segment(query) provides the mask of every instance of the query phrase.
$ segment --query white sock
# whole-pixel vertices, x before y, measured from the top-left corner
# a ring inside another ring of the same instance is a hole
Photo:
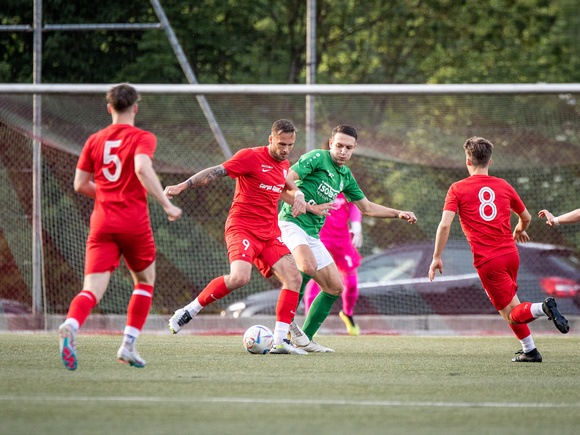
[[[284,339],[287,339],[287,336],[289,328],[289,324],[280,321],[276,321],[274,333],[274,344],[276,345],[281,344]]]
[[[140,334],[140,332],[137,328],[126,325],[124,331],[124,336],[122,345],[128,350],[131,351],[135,350],[134,349],[134,345],[136,340]]]
[[[194,301],[184,307],[189,313],[192,317],[196,316],[201,310],[203,308],[199,302],[197,297]]]
[[[74,318],[67,318],[64,323],[64,324],[69,325],[73,327],[75,333],[77,332],[80,326],[78,320]]]
[[[542,307],[543,305],[543,303],[532,303],[530,308],[532,316],[535,318],[537,318],[541,316],[546,316],[545,312],[544,312]]]
[[[530,335],[521,340],[519,340],[522,345],[523,351],[526,353],[532,351],[535,347],[533,339],[531,333]]]

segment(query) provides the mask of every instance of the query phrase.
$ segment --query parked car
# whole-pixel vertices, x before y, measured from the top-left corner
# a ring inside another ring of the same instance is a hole
[[[443,274],[437,273],[433,283],[428,280],[428,271],[432,258],[434,242],[427,241],[395,246],[363,259],[359,268],[359,296],[354,314],[408,315],[439,314],[443,315],[460,314],[491,314],[497,312],[486,295],[473,264],[473,259],[469,244],[464,240],[449,240],[443,253]],[[520,256],[520,266],[518,278],[518,295],[521,301],[540,302],[548,296],[554,296],[557,300],[561,311],[565,314],[580,314],[580,260],[571,249],[547,244],[529,243],[517,244]],[[275,289],[251,295],[229,305],[223,314],[229,316],[244,317],[262,314],[274,314],[279,292]],[[342,306],[340,298],[333,307],[333,312],[338,312]],[[297,312],[303,312],[303,305]]]
[[[0,301],[0,314],[31,314],[31,306],[19,301],[11,299],[5,299],[3,297]]]

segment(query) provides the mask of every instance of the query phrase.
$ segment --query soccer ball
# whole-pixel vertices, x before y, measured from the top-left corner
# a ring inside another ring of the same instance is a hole
[[[249,352],[255,354],[265,354],[269,352],[273,343],[273,332],[268,328],[261,325],[254,325],[245,332],[243,339],[243,347]]]

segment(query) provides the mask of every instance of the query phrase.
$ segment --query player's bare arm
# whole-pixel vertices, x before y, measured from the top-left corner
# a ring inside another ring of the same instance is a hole
[[[163,188],[153,167],[152,159],[147,154],[138,154],[134,156],[135,169],[135,173],[143,186],[144,186],[148,193],[152,195],[155,199],[161,205],[168,216],[169,220],[172,221],[179,219],[181,217],[182,211],[179,207],[175,206],[171,202],[164,194]]]
[[[283,192],[284,192],[293,197],[292,208],[292,216],[295,217],[306,212],[306,205],[305,198],[303,192],[299,189],[294,180],[290,179],[289,180],[287,176],[285,187]],[[295,172],[291,170],[290,172]]]
[[[406,220],[410,224],[414,224],[417,220],[413,212],[409,211],[403,211],[390,208],[369,201],[366,197],[362,199],[353,202],[362,213],[368,216],[384,218],[397,218]]]
[[[519,221],[514,230],[513,235],[513,239],[517,242],[522,243],[527,243],[530,239],[528,235],[525,230],[528,228],[531,221],[531,216],[527,209],[524,209],[523,213],[517,214],[519,218]]]
[[[455,216],[454,212],[447,210],[443,211],[441,220],[437,230],[433,259],[429,269],[429,278],[431,282],[435,278],[435,270],[439,270],[440,274],[442,274],[443,268],[443,264],[441,258],[443,251],[449,236],[451,225]]]
[[[177,185],[172,185],[165,188],[164,194],[170,199],[172,199],[174,195],[178,195],[184,190],[201,186],[206,185],[219,178],[221,178],[227,175],[227,171],[223,165],[218,165],[203,170],[195,174],[183,182]]]
[[[96,198],[96,186],[93,180],[93,174],[76,168],[74,182],[74,187],[75,191],[91,198]]]
[[[574,224],[580,222],[580,209],[577,209],[556,217],[546,209],[542,209],[537,215],[541,218],[547,218],[546,224],[552,226],[557,226],[563,224]]]

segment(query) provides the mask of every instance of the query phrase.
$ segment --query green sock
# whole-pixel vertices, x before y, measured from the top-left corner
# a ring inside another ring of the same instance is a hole
[[[307,336],[311,340],[329,314],[334,303],[339,297],[331,295],[322,291],[321,291],[312,303],[302,329]]]
[[[301,271],[300,272],[301,276],[302,274],[302,283],[299,292],[299,298],[298,305],[299,305],[305,293],[305,288],[308,283],[312,278],[312,276],[306,274]]]

